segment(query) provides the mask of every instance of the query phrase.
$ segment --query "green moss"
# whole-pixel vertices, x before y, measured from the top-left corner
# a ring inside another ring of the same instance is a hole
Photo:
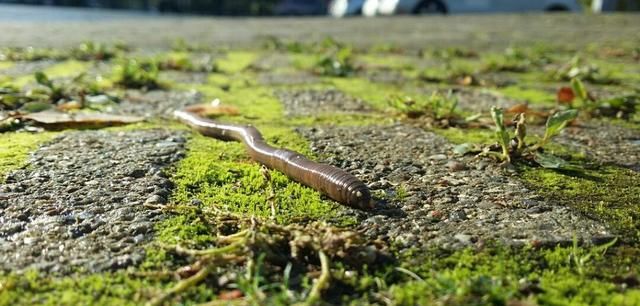
[[[548,92],[536,89],[519,86],[508,86],[508,87],[496,89],[501,93],[510,98],[518,101],[519,102],[529,102],[535,104],[554,104],[556,99],[554,95]]]
[[[596,169],[585,169],[580,171],[564,172],[538,168],[523,168],[522,178],[530,185],[548,198],[573,208],[587,215],[605,223],[621,233],[625,239],[636,241],[640,238],[640,212],[638,208],[640,201],[640,175],[632,170],[608,166],[604,166]]]
[[[42,72],[46,74],[50,79],[64,77],[75,76],[80,74],[86,71],[90,66],[90,62],[84,62],[72,60],[68,60],[51,66],[46,68]],[[11,83],[16,86],[21,87],[31,82],[35,82],[35,79],[33,75],[26,75],[14,79]]]
[[[469,129],[451,128],[446,129],[435,129],[432,131],[446,138],[450,141],[456,144],[468,143],[475,144],[492,144],[497,142],[496,137],[494,131],[487,129]]]
[[[257,57],[257,53],[246,51],[234,51],[226,54],[226,56],[218,61],[217,65],[221,72],[232,73],[230,74],[241,72],[254,62]]]
[[[41,275],[33,270],[22,275],[8,275],[0,276],[0,305],[125,305],[138,305],[147,300],[154,288],[161,289],[158,281],[141,278],[135,278],[128,275],[124,272],[95,274],[86,276],[73,276],[57,278]]]
[[[12,62],[0,61],[0,70],[2,70],[10,68],[14,66],[14,63]]]
[[[311,71],[315,66],[320,59],[319,55],[297,53],[295,54],[291,54],[287,55],[291,58],[292,65],[299,70],[307,71]]]
[[[53,138],[58,133],[47,132],[43,133],[30,134],[26,133],[0,133],[0,182],[3,181],[6,174],[11,171],[19,168],[24,165],[28,157],[29,152],[34,150],[41,144]]]
[[[417,66],[418,64],[415,58],[397,54],[362,54],[357,57],[357,62],[364,64],[365,69],[392,69],[395,71],[400,72],[405,76],[409,78],[415,78],[418,74]]]
[[[195,198],[203,201],[205,205],[228,211],[259,216],[265,218],[271,217],[270,194],[269,184],[260,172],[260,165],[249,160],[242,144],[234,142],[225,142],[197,135],[189,142],[189,151],[187,157],[179,163],[174,179],[176,187],[172,201],[179,203],[188,203]],[[297,219],[331,219],[339,207],[331,201],[323,200],[317,191],[294,182],[278,171],[271,171],[271,183],[275,191],[276,221],[284,223]],[[266,136],[272,143],[309,155],[308,147],[300,138],[286,129],[269,129],[264,131]]]
[[[389,101],[390,97],[395,96],[404,96],[405,94],[402,89],[396,86],[376,83],[373,83],[365,79],[357,78],[327,78],[328,82],[340,90],[354,97],[362,99],[368,103],[373,107],[377,109],[382,110],[390,108]]]
[[[552,305],[634,305],[640,303],[640,289],[623,289],[614,282],[617,277],[638,271],[638,262],[624,256],[625,247],[607,250],[602,247],[587,248],[575,247],[561,247],[545,250],[526,248],[513,249],[493,246],[477,251],[468,249],[450,254],[435,250],[425,253],[406,253],[404,266],[423,280],[413,280],[392,285],[389,291],[390,299],[397,305],[505,305],[527,300],[533,304]]]

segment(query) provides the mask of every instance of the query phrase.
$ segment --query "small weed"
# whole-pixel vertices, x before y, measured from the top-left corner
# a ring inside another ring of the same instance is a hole
[[[637,106],[640,102],[640,92],[622,94],[606,99],[599,99],[591,94],[583,83],[579,78],[574,78],[570,80],[571,87],[563,87],[558,90],[558,102],[566,104],[573,108],[579,109],[585,113],[592,117],[611,117],[628,120],[637,112]],[[576,99],[580,103],[574,103]]]
[[[478,57],[478,54],[475,50],[465,49],[454,47],[447,48],[437,49],[430,52],[424,49],[420,51],[420,55],[424,57],[425,56],[430,55],[436,58],[448,60],[456,58],[474,58]]]
[[[159,70],[171,70],[191,72],[217,72],[218,68],[216,64],[210,56],[205,56],[199,62],[195,62],[190,58],[188,54],[184,53],[174,53],[166,56],[162,56],[155,59]]]
[[[147,60],[125,59],[114,68],[114,73],[115,83],[126,88],[147,89],[154,89],[163,87],[159,80],[159,68],[156,62],[152,60]]]
[[[177,52],[204,52],[211,51],[212,48],[205,45],[199,44],[190,43],[183,39],[179,38],[179,39],[174,40],[171,45],[171,50]]]
[[[419,79],[431,83],[443,83],[468,86],[474,86],[483,85],[484,83],[477,75],[474,71],[473,67],[462,63],[455,63],[447,60],[443,68],[437,69],[428,69],[424,71],[419,75]]]
[[[23,113],[30,113],[37,112],[51,108],[56,107],[60,110],[64,110],[79,109],[87,106],[86,100],[100,96],[116,103],[118,99],[116,96],[105,95],[105,89],[100,86],[95,82],[88,81],[85,74],[80,74],[68,82],[57,82],[50,79],[46,73],[39,71],[34,74],[34,78],[40,87],[30,89],[25,91],[21,91],[15,87],[11,86],[0,87],[0,110],[18,110]]]
[[[550,62],[550,59],[543,54],[539,52],[517,48],[507,48],[503,54],[488,57],[485,61],[485,71],[519,72],[520,73],[529,71],[533,66],[541,66]]]
[[[338,49],[330,51],[323,56],[315,65],[314,72],[320,75],[326,76],[343,77],[348,77],[355,73],[356,69],[353,63],[353,58],[352,49],[349,47],[342,47]]]
[[[497,148],[490,146],[484,148],[481,155],[494,156],[503,161],[510,162],[515,158],[523,160],[533,160],[539,165],[546,168],[558,168],[569,169],[573,167],[562,159],[543,152],[543,147],[569,123],[577,117],[577,110],[571,109],[557,112],[547,118],[545,134],[536,144],[528,144],[525,142],[526,134],[526,118],[524,113],[519,113],[513,121],[516,123],[514,136],[507,130],[502,109],[492,106],[491,113],[495,126],[495,137],[497,140],[500,153],[495,152]],[[474,147],[468,144],[463,144],[458,146],[456,151],[464,154],[472,151],[464,149]]]
[[[0,61],[28,61],[51,60],[61,60],[68,59],[68,55],[63,52],[57,50],[49,49],[44,49],[29,47],[24,48],[6,48],[0,49]]]
[[[76,47],[71,50],[71,57],[78,60],[89,61],[96,60],[94,61],[108,60],[112,59],[119,55],[124,51],[128,50],[127,46],[119,44],[120,45],[109,45],[101,43],[95,42],[85,42]]]
[[[463,124],[465,120],[461,117],[457,110],[458,100],[450,91],[445,95],[438,92],[433,92],[432,95],[424,99],[417,99],[407,96],[393,96],[389,101],[389,105],[410,120],[420,119],[420,121],[433,125],[441,127],[447,127],[453,125],[459,125]]]
[[[581,57],[576,55],[568,62],[553,72],[552,79],[556,80],[569,81],[573,79],[580,79],[595,84],[602,84],[606,85],[617,84],[621,81],[612,77],[608,73],[603,73],[597,65],[584,63]]]

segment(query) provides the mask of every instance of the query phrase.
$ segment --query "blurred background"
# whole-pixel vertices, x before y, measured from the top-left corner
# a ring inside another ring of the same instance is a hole
[[[57,6],[131,10],[139,13],[156,14],[222,15],[227,16],[314,16],[328,15],[336,17],[357,16],[369,16],[407,14],[450,14],[473,13],[516,13],[539,12],[592,12],[633,11],[640,10],[640,0],[481,0],[0,0],[0,9],[5,11],[26,5],[49,7]]]

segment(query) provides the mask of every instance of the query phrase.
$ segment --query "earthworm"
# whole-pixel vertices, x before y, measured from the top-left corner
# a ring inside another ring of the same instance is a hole
[[[268,167],[282,172],[292,179],[307,186],[317,190],[340,203],[357,209],[370,209],[374,207],[368,187],[354,176],[340,168],[315,162],[296,152],[287,149],[275,148],[267,144],[261,134],[255,127],[225,123],[220,123],[210,120],[188,111],[182,110],[177,110],[173,113],[176,118],[204,135],[223,140],[233,140],[242,142],[252,159]]]

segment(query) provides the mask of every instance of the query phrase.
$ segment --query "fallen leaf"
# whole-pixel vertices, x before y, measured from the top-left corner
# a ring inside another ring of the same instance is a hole
[[[557,95],[557,100],[559,103],[566,104],[571,104],[575,98],[575,95],[571,87],[562,87],[558,90]]]
[[[227,105],[221,105],[220,100],[216,99],[209,104],[202,104],[187,106],[184,110],[206,117],[209,116],[217,116],[226,115],[235,116],[239,114],[239,110],[236,107]]]
[[[219,295],[219,299],[222,300],[232,300],[241,298],[244,296],[243,292],[237,289],[233,289],[235,290],[227,291],[222,291]]]
[[[18,119],[30,121],[42,126],[46,129],[84,128],[94,128],[108,126],[128,124],[143,121],[142,117],[122,115],[117,115],[98,113],[66,113],[54,111],[44,111],[42,112],[20,115]]]
[[[522,113],[526,113],[529,111],[529,107],[527,103],[523,103],[512,106],[505,111],[506,113],[515,114]]]
[[[81,103],[80,103],[77,101],[70,101],[65,103],[64,103],[57,106],[56,108],[61,111],[65,111],[81,109],[82,107]]]
[[[458,84],[466,86],[469,86],[474,84],[474,79],[472,76],[468,75],[466,76],[465,76],[458,81]]]

